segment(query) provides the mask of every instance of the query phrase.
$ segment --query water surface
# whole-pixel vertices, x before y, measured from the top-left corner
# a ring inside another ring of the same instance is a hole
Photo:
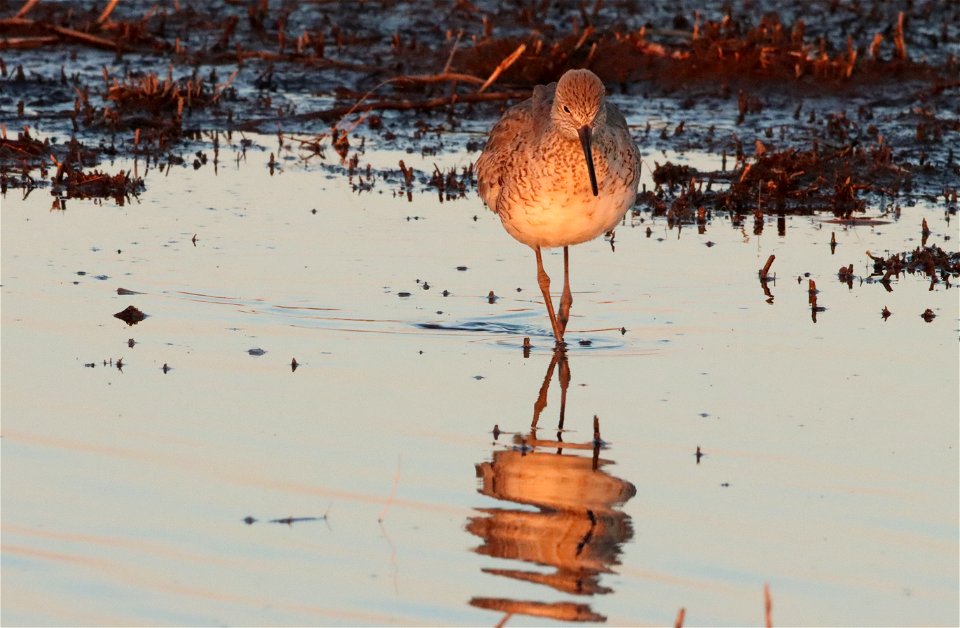
[[[215,174],[211,165],[146,171],[147,192],[126,205],[71,198],[60,212],[45,189],[2,196],[3,623],[12,624],[494,624],[511,612],[510,625],[540,625],[549,619],[667,625],[683,606],[690,624],[757,624],[763,619],[763,584],[770,583],[777,624],[955,624],[958,616],[957,292],[919,276],[903,275],[887,289],[872,280],[867,251],[889,254],[918,246],[922,217],[931,225],[930,243],[956,247],[956,222],[930,202],[892,213],[871,205],[872,224],[837,224],[822,216],[768,217],[760,235],[724,216],[678,229],[644,211],[626,219],[612,246],[601,238],[571,250],[574,299],[567,364],[552,364],[551,340],[530,250],[511,240],[475,196],[449,203],[418,190],[408,203],[399,178],[359,194],[321,162],[285,153],[271,175],[266,152],[226,142]],[[456,151],[438,156],[404,155],[417,169],[468,165],[477,155]],[[369,149],[361,161],[393,169],[398,155]],[[756,272],[773,253],[775,278],[766,296]],[[112,316],[131,304],[148,316],[133,327]],[[563,256],[551,251],[545,264],[559,280]],[[837,268],[854,264],[852,288],[837,279]],[[807,289],[811,277],[820,288],[814,313]],[[688,154],[672,159],[716,161],[716,156]],[[247,136],[272,151],[276,138]],[[604,447],[593,447],[595,415]],[[526,335],[534,346],[528,358],[520,348]]]

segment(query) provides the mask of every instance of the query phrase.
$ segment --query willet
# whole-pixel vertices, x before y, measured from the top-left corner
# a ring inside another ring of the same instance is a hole
[[[543,295],[557,344],[562,348],[572,300],[569,284],[569,246],[587,241],[612,230],[635,201],[640,169],[640,154],[631,137],[624,117],[616,107],[605,100],[605,89],[601,80],[589,70],[567,70],[557,83],[535,87],[531,98],[508,109],[493,129],[476,165],[479,194],[488,207],[498,214],[506,231],[517,240],[533,248],[536,256],[538,283]],[[562,247],[564,254],[564,284],[558,314],[554,309],[550,294],[550,280],[543,267],[541,248]]]

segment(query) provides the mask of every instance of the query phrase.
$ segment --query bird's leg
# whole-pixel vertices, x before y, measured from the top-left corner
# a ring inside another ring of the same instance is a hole
[[[536,255],[538,284],[542,292],[555,337],[558,345],[563,345],[563,332],[559,325],[550,294],[550,278],[546,273],[543,266],[541,251],[540,246],[534,247],[535,255]]]
[[[559,372],[558,376],[561,388],[560,409],[560,415],[557,429],[558,431],[557,439],[562,441],[562,434],[565,418],[565,411],[567,395],[567,391],[570,383],[570,370],[567,356],[565,352],[560,358],[559,363]]]
[[[569,318],[570,309],[572,304],[572,295],[569,285],[569,256],[568,247],[564,245],[564,284],[558,314],[558,318],[561,334],[565,333],[565,331]]]
[[[539,395],[534,405],[533,419],[531,425],[531,438],[536,438],[536,432],[540,415],[547,406],[547,398],[550,385],[555,368],[561,356],[561,352],[555,351],[554,352],[539,392]]]

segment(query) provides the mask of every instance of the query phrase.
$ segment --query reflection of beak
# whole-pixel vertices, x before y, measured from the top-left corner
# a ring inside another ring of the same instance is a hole
[[[587,124],[579,128],[578,133],[584,153],[587,165],[592,191],[594,196],[598,196],[598,186],[592,157],[591,134],[591,129]]]

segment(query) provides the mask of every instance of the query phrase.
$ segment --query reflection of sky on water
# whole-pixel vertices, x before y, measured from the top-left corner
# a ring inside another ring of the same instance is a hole
[[[466,604],[471,598],[563,602],[571,598],[543,584],[487,575],[489,569],[527,570],[469,551],[478,544],[463,522],[509,505],[477,493],[472,468],[508,456],[488,441],[491,428],[525,431],[549,360],[549,325],[537,296],[532,253],[509,239],[476,199],[441,204],[427,191],[408,203],[383,182],[364,195],[289,160],[269,178],[264,155],[252,150],[240,165],[224,144],[217,178],[210,167],[147,174],[147,193],[125,208],[70,200],[65,212],[52,211],[46,190],[2,197],[3,623],[490,623],[490,612]],[[787,217],[783,237],[771,217],[761,235],[716,216],[701,234],[643,214],[618,230],[615,253],[602,239],[572,249],[571,379],[563,440],[589,442],[594,414],[611,444],[603,471],[635,487],[637,494],[615,510],[632,523],[613,570],[598,579],[611,592],[586,602],[610,623],[669,623],[683,605],[689,623],[759,623],[763,583],[770,581],[777,623],[949,623],[957,609],[957,427],[956,294],[919,277],[903,276],[890,291],[859,280],[871,272],[864,250],[887,254],[917,246],[921,213],[934,231],[931,241],[949,247],[957,234],[940,209],[912,207],[890,224],[847,227],[812,217]],[[330,509],[327,523],[246,526],[241,520],[323,515]],[[111,316],[132,303],[150,316],[132,329]],[[756,274],[771,253],[776,255],[768,303]],[[812,322],[805,273],[817,281],[820,312]],[[525,360],[511,326],[531,336],[535,351]],[[853,288],[836,279],[837,268],[854,263]],[[406,162],[428,173],[437,158],[412,156]],[[549,427],[558,403],[556,387],[540,426]],[[563,261],[553,252],[544,261],[555,273]],[[918,316],[929,306],[939,315],[929,324]],[[99,363],[123,357],[123,372]],[[698,445],[707,454],[698,466],[693,455]],[[538,622],[515,615],[510,625]],[[117,287],[144,293],[119,297]]]

